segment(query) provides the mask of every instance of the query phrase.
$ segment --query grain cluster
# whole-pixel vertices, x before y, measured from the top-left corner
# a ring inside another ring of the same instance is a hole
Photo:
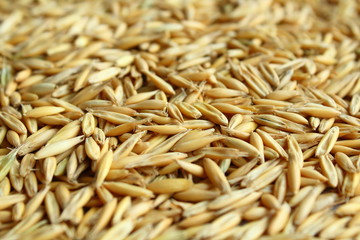
[[[360,2],[356,0],[318,0],[314,1],[288,0],[95,0],[91,1],[79,0],[0,0],[0,239],[14,240],[47,239],[151,240],[322,239],[360,239]]]

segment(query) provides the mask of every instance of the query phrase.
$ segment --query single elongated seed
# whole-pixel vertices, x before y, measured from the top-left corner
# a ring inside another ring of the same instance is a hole
[[[132,185],[126,183],[118,182],[105,182],[103,185],[110,191],[115,193],[121,195],[136,197],[148,197],[150,198],[154,196],[152,191],[151,191],[147,189]]]
[[[253,207],[251,208],[245,212],[244,213],[243,218],[248,221],[252,221],[257,220],[265,216],[268,212],[266,208],[264,207]]]
[[[143,125],[139,125],[136,127],[140,130],[146,130],[162,134],[167,134],[171,135],[176,134],[183,131],[188,130],[180,125],[155,125],[147,126]]]
[[[113,112],[102,110],[96,110],[91,113],[95,116],[104,119],[112,123],[117,124],[121,124],[130,122],[134,121],[134,119],[128,115],[115,112]]]
[[[113,151],[111,150],[109,150],[102,158],[99,162],[97,168],[95,176],[95,186],[97,187],[101,186],[109,172],[111,165],[113,161]]]
[[[157,110],[161,110],[165,108],[167,103],[161,100],[146,100],[133,104],[127,105],[127,107],[137,110],[143,110],[148,109]]]
[[[175,171],[179,169],[181,167],[175,162],[173,162],[168,165],[160,170],[159,173],[162,174],[168,174]],[[195,155],[195,156],[183,159],[183,161],[189,162],[191,163],[198,160],[204,156],[201,154],[198,155]]]
[[[24,185],[27,195],[31,197],[34,197],[38,191],[38,181],[36,175],[35,176],[34,172],[30,172],[25,178],[24,181]]]
[[[223,88],[211,88],[205,92],[206,95],[213,98],[229,98],[233,97],[244,96],[244,92],[238,90]]]
[[[356,166],[355,168],[354,164],[350,158],[345,154],[341,152],[337,152],[335,155],[335,160],[337,164],[346,171],[349,172],[356,172]]]
[[[86,138],[85,143],[85,151],[87,155],[91,160],[95,161],[99,160],[100,156],[100,147],[95,141],[92,136],[88,138]]]
[[[34,118],[38,118],[42,117],[56,114],[65,111],[65,108],[61,107],[47,106],[43,106],[45,107],[38,107],[33,109],[26,112],[25,116],[28,117]]]
[[[256,123],[271,127],[282,130],[290,132],[300,133],[304,133],[306,131],[306,127],[304,125],[298,124],[283,118],[271,115],[265,114],[260,114],[262,115],[257,115],[253,116],[253,118]]]
[[[174,147],[175,147],[174,145],[181,139],[190,131],[188,130],[179,133],[169,138],[168,139],[157,146],[149,151],[144,150],[146,151],[145,152],[157,154],[164,153],[168,152],[168,151]],[[176,151],[174,148],[173,151]]]
[[[351,219],[350,217],[344,217],[340,219],[338,219],[336,220],[325,228],[320,232],[319,236],[323,238],[330,238],[335,237],[341,234],[341,233]]]
[[[326,182],[328,179],[323,175],[319,172],[315,170],[313,170],[309,168],[302,168],[301,171],[301,176],[310,178],[319,180],[323,182]]]
[[[251,111],[247,110],[232,104],[228,103],[221,103],[223,102],[218,103],[214,102],[216,103],[212,103],[213,108],[214,107],[223,113],[232,114],[251,114]]]
[[[171,95],[175,94],[175,92],[172,86],[164,80],[158,76],[153,73],[149,71],[145,70],[143,72],[154,85],[166,93]]]
[[[125,104],[130,105],[128,104],[133,104],[147,100],[148,100],[153,97],[157,92],[158,94],[158,90],[153,90],[155,91],[146,92],[137,94],[130,97],[126,99]]]
[[[91,231],[91,233],[96,234],[102,230],[110,221],[113,213],[116,207],[117,203],[117,199],[115,198],[114,198],[107,203],[106,203],[102,210],[101,214],[99,217],[99,221],[97,221],[94,227]]]
[[[264,163],[265,159],[264,158],[264,147],[263,142],[259,134],[255,132],[252,132],[250,135],[250,144],[254,146],[259,151],[260,157],[261,162]]]
[[[216,217],[214,213],[212,212],[203,212],[205,213],[201,213],[194,216],[191,216],[183,220],[179,223],[179,227],[184,228],[186,228],[201,225],[208,223]]]
[[[172,103],[168,103],[167,108],[169,116],[181,122],[185,121],[184,120],[184,118],[181,112],[178,107],[174,104]]]
[[[135,57],[132,55],[124,55],[117,59],[116,64],[116,66],[121,67],[125,67],[132,63],[134,61]]]
[[[338,199],[338,195],[335,193],[326,193],[328,194],[323,194],[319,196],[312,210],[312,214],[313,213],[326,209],[328,207],[333,206]]]
[[[177,102],[176,104],[179,109],[183,115],[196,119],[201,117],[201,112],[195,108],[195,107],[188,103],[184,102]]]
[[[24,143],[19,147],[19,151],[18,154],[19,156],[23,156],[40,148],[46,144],[56,133],[58,129],[50,129],[47,127],[45,127],[40,130],[26,139]]]
[[[85,67],[85,68],[76,79],[74,85],[74,91],[77,92],[86,85],[86,80],[88,77],[92,68],[92,63]]]
[[[39,208],[45,198],[45,197],[47,193],[50,189],[50,186],[45,186],[42,190],[35,195],[26,205],[24,215],[24,217],[30,216],[32,214]]]
[[[20,202],[24,202],[26,199],[26,195],[24,194],[10,194],[12,195],[2,196],[0,198],[0,210],[5,209],[15,204]]]
[[[239,150],[235,148],[214,147],[213,147],[204,147],[194,152],[197,154],[204,154],[204,157],[207,157],[215,160],[219,160],[229,158],[234,158],[247,157],[250,155],[246,152],[242,152]]]
[[[227,193],[231,192],[231,188],[229,183],[226,178],[224,174],[216,163],[212,160],[208,158],[205,158],[203,161],[204,169],[206,174],[212,183],[223,192],[226,193]]]
[[[292,207],[296,206],[300,203],[301,203],[303,199],[307,196],[313,187],[314,186],[306,186],[302,188],[301,188],[297,194],[296,194],[290,199],[289,204]]]
[[[103,84],[93,84],[87,87],[86,87],[79,92],[72,98],[70,102],[76,106],[89,100],[91,100],[100,93],[103,89],[105,85]]]
[[[203,167],[200,166],[195,164],[184,161],[178,160],[176,160],[176,162],[180,167],[186,171],[187,171],[192,174],[199,177],[204,177],[205,175],[205,173]]]
[[[48,183],[50,183],[52,180],[56,169],[57,163],[56,158],[54,157],[48,157],[44,159],[43,166],[43,172],[45,177],[45,181]]]
[[[274,209],[280,209],[281,205],[277,198],[273,195],[268,193],[266,193],[261,196],[261,201],[263,205],[269,208]]]
[[[153,207],[154,200],[146,200],[141,202],[133,204],[131,207],[129,204],[127,211],[124,212],[124,218],[131,217],[129,218],[135,219],[149,212]]]
[[[241,219],[241,215],[237,212],[236,211],[234,212],[230,212],[225,214],[220,217],[216,218],[210,225],[204,227],[196,236],[198,237],[209,238],[234,227],[240,223]]]
[[[123,167],[128,168],[140,167],[149,166],[164,166],[169,164],[176,160],[178,160],[183,159],[187,157],[187,153],[173,152],[167,152],[169,153],[159,154],[147,154],[142,157],[136,159],[130,159],[133,157],[129,157],[126,159],[122,159],[122,164],[127,164]],[[113,166],[114,168],[114,163]]]
[[[301,183],[301,176],[300,167],[296,159],[295,159],[291,157],[289,159],[288,166],[288,170],[287,175],[288,185],[291,192],[296,193],[299,191]]]
[[[48,216],[51,223],[57,223],[60,215],[60,208],[56,200],[55,195],[53,192],[49,191],[46,196],[45,199],[45,208]]]
[[[67,204],[60,216],[60,220],[69,220],[75,216],[76,211],[84,206],[90,199],[93,195],[94,190],[90,187],[85,187],[80,190],[74,194]]]
[[[182,126],[188,129],[209,129],[213,127],[214,127],[215,124],[210,121],[204,120],[187,120],[182,123]]]
[[[5,137],[7,132],[7,128],[4,126],[0,126],[0,143],[1,145]]]
[[[264,164],[260,165],[253,169],[243,178],[242,183],[243,186],[247,186],[249,185],[260,176],[266,172],[266,171],[270,170],[277,165],[278,165],[279,161],[280,160],[269,160],[271,161],[266,161]]]
[[[335,126],[336,127],[333,127],[329,130],[327,132],[323,137],[317,147],[315,154],[315,156],[320,156],[325,155],[331,151],[337,140],[339,135],[339,127]]]
[[[4,122],[6,126],[20,134],[26,134],[27,130],[25,126],[20,120],[13,116],[5,112],[0,112],[0,119]]]
[[[125,133],[127,133],[134,130],[137,125],[137,122],[128,122],[130,123],[125,123],[117,126],[117,127],[112,128],[105,131],[105,135],[110,137],[119,136]]]
[[[209,104],[201,102],[198,102],[194,104],[194,108],[195,107],[207,118],[217,124],[223,125],[227,125],[228,124],[228,120],[225,115],[218,110],[214,107]]]
[[[245,92],[245,93],[249,93],[249,90],[247,86],[243,83],[232,77],[221,75],[223,74],[216,74],[218,80],[224,84],[227,87],[231,89],[239,90]]]
[[[80,143],[84,140],[84,136],[79,136],[77,137],[61,141],[56,142],[49,145],[45,146],[38,151],[35,155],[35,159],[40,159],[57,155],[66,151],[70,149]]]
[[[192,186],[192,182],[188,180],[180,178],[175,178],[171,179],[166,179],[155,181],[146,186],[148,189],[155,193],[162,193],[160,194],[169,193],[173,193],[187,190],[188,189]]]
[[[12,217],[13,221],[17,221],[22,220],[20,219],[24,216],[23,215],[25,208],[25,204],[22,202],[18,202],[20,203],[15,204],[13,208],[12,209]]]
[[[125,211],[129,209],[131,205],[131,197],[129,196],[127,196],[120,200],[114,212],[113,218],[112,219],[112,223],[113,225],[121,220],[125,212]]]
[[[47,143],[46,145],[48,145],[55,142],[72,138],[76,137],[80,131],[80,122],[78,121],[73,121],[67,124],[58,131],[56,133]]]
[[[299,224],[308,216],[311,211],[311,209],[316,200],[316,199],[321,193],[324,189],[325,187],[324,185],[320,185],[318,186],[312,188],[312,189],[306,197],[300,204],[296,210],[296,212],[294,220],[295,224]]]
[[[336,209],[336,213],[341,216],[354,215],[358,210],[359,212],[360,207],[360,203],[356,202],[350,202],[340,206]]]
[[[121,70],[120,68],[112,67],[111,68],[105,69],[96,73],[93,74],[89,76],[88,81],[91,84],[102,82],[110,79],[114,77],[118,74],[119,74]]]
[[[134,147],[137,142],[144,136],[146,132],[144,131],[142,132],[140,132],[133,135],[125,141],[115,150],[114,155],[114,161],[120,160],[120,158],[128,156]]]
[[[70,103],[60,99],[55,98],[51,98],[50,97],[49,102],[59,107],[63,107],[67,112],[75,112],[80,114],[81,115],[85,114],[84,113],[81,108],[78,107]]]
[[[250,183],[249,187],[253,188],[256,190],[260,189],[264,187],[265,187],[276,179],[283,171],[284,166],[278,165],[269,170],[265,172],[252,182]]]
[[[281,207],[276,213],[275,215],[271,220],[268,229],[268,231],[270,235],[274,235],[280,232],[285,226],[290,216],[291,209],[288,203],[284,203]]]
[[[91,113],[86,113],[84,116],[82,123],[82,128],[83,134],[87,137],[91,136],[94,133],[96,125],[96,121],[94,117]]]
[[[18,149],[14,149],[6,155],[4,156],[0,156],[0,181],[2,181],[6,176],[9,172],[14,162],[15,160],[16,162],[16,156],[19,150]]]
[[[309,123],[307,119],[301,115],[296,113],[287,112],[276,110],[275,109],[275,114],[283,118],[287,119],[296,123],[301,124],[308,125],[308,123]]]
[[[255,147],[248,143],[242,140],[236,138],[230,137],[226,137],[223,141],[226,146],[234,148],[241,150],[239,151],[243,151],[248,152],[249,156],[251,156],[255,157],[259,155],[260,154],[258,150]]]
[[[324,118],[331,118],[339,116],[341,113],[341,112],[335,109],[316,104],[308,104],[303,107],[297,108],[289,108],[289,111],[298,112],[304,114],[306,114],[310,116]]]
[[[231,180],[237,180],[237,179],[242,177],[248,173],[248,172],[252,170],[258,162],[258,160],[259,159],[255,158],[254,159],[246,163],[239,168],[230,173],[227,178],[228,178],[231,183]]]
[[[303,167],[303,163],[304,159],[302,150],[299,145],[299,144],[296,139],[292,136],[290,134],[287,139],[288,149],[288,153],[289,159],[292,158],[299,166],[301,168]]]
[[[185,191],[179,192],[174,194],[174,197],[176,200],[190,202],[198,202],[211,200],[219,196],[219,192],[210,190],[206,190],[192,187],[192,188],[189,189]]]
[[[66,226],[63,224],[50,224],[52,225],[47,225],[43,227],[38,229],[31,234],[31,238],[38,239],[53,239],[58,237],[66,231]]]
[[[116,238],[120,240],[122,240],[126,238],[128,236],[135,226],[132,219],[128,218],[125,219],[117,223],[108,230],[105,234],[101,236],[100,240],[110,240]]]
[[[283,157],[283,158],[288,159],[288,155],[286,152],[278,142],[276,142],[276,140],[272,138],[270,134],[266,133],[266,132],[259,129],[257,129],[257,132],[261,137],[265,145],[266,145],[273,149]]]
[[[208,203],[207,207],[211,210],[218,210],[230,205],[242,199],[247,196],[254,191],[252,190],[254,189],[246,188],[244,189],[236,190],[232,191],[228,194],[222,195],[218,197],[209,203]]]
[[[188,152],[196,150],[201,148],[209,144],[209,143],[223,139],[224,139],[224,137],[219,135],[215,135],[211,136],[207,136],[202,139],[202,141],[200,141],[197,139],[189,140],[185,142],[183,141],[175,144],[174,147],[171,148],[173,152],[174,151],[183,152]]]
[[[169,77],[169,81],[174,85],[179,87],[192,89],[195,90],[197,89],[196,85],[194,83],[179,75],[170,75]]]

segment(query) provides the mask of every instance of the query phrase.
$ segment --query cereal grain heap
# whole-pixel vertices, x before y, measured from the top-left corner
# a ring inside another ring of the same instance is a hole
[[[360,239],[360,2],[356,0],[290,0],[99,0],[87,1],[65,0],[0,0],[0,238],[9,240],[48,239],[150,240],[295,239]]]

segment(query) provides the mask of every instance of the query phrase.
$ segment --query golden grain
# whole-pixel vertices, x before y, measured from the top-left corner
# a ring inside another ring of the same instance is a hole
[[[194,104],[194,108],[195,107],[207,118],[213,122],[217,124],[223,125],[227,125],[228,123],[226,116],[214,107],[209,104],[198,102]]]
[[[300,224],[303,220],[307,218],[307,217],[311,211],[312,207],[315,202],[316,199],[321,193],[324,190],[325,186],[323,185],[319,185],[317,186],[312,188],[305,198],[299,205],[296,210],[294,219],[294,223],[296,224]]]
[[[32,214],[37,210],[42,203],[45,198],[45,197],[47,193],[50,189],[50,187],[48,186],[46,186],[40,191],[26,204],[24,213],[24,217],[30,216]]]
[[[226,146],[234,148],[241,150],[239,151],[244,151],[248,153],[249,155],[250,156],[255,157],[259,156],[260,153],[259,152],[254,146],[242,140],[235,138],[231,137],[227,137],[223,140]]]
[[[101,186],[109,172],[111,165],[113,161],[113,151],[111,150],[109,150],[100,160],[97,167],[95,178],[95,186],[97,187]]]
[[[82,208],[90,199],[93,194],[93,189],[90,187],[85,187],[74,194],[74,196],[69,200],[60,216],[59,220],[69,220],[75,216],[77,210]]]
[[[271,220],[269,224],[268,231],[270,235],[274,235],[280,232],[285,226],[290,216],[291,210],[290,206],[286,203],[285,202],[275,214]]]
[[[65,109],[61,107],[47,106],[43,106],[45,107],[41,107],[35,108],[29,111],[27,111],[25,116],[31,118],[38,118],[42,117],[56,114],[65,111]]]
[[[324,156],[320,156],[320,165],[321,169],[323,172],[323,174],[327,177],[329,185],[333,187],[336,187],[338,184],[338,178],[336,170],[333,164],[328,155]]]
[[[89,76],[88,81],[91,84],[93,84],[105,81],[110,79],[114,77],[118,74],[119,74],[121,70],[120,68],[112,67],[113,68],[108,68],[98,72],[94,73]]]
[[[175,179],[168,179],[158,180],[153,182],[148,185],[147,186],[148,189],[155,193],[171,193],[184,191],[191,187],[192,183],[191,181],[184,179],[177,179],[173,178]]]
[[[110,191],[121,195],[139,197],[137,196],[148,197],[152,197],[153,195],[154,194],[150,191],[144,188],[139,187],[125,183],[119,182],[105,182],[104,185]]]
[[[51,223],[57,223],[60,215],[60,208],[56,200],[55,195],[53,192],[49,191],[46,196],[45,199],[45,206],[46,212],[48,216]]]
[[[212,183],[213,184],[222,191],[222,192],[227,193],[231,192],[230,184],[228,182],[224,174],[220,169],[218,165],[212,160],[208,158],[205,158],[203,161],[204,169],[206,174]]]
[[[17,204],[17,203],[25,201],[26,197],[26,195],[22,194],[11,194],[13,195],[1,196],[0,199],[0,210],[8,208],[10,206]]]
[[[54,156],[70,149],[84,140],[84,136],[80,136],[73,138],[56,142],[49,145],[45,146],[38,151],[35,155],[35,159],[40,159],[52,156]]]
[[[20,120],[13,116],[5,112],[1,112],[0,115],[0,119],[4,122],[6,126],[15,131],[19,133],[20,134],[26,134],[27,130],[25,126]]]

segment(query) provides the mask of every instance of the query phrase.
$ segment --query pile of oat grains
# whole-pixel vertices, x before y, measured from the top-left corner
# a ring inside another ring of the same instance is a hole
[[[287,1],[283,0],[95,0],[91,1],[61,0],[1,0],[0,8],[0,239],[98,239],[102,240],[175,239],[213,240],[232,239],[360,239],[360,2],[356,0]]]

